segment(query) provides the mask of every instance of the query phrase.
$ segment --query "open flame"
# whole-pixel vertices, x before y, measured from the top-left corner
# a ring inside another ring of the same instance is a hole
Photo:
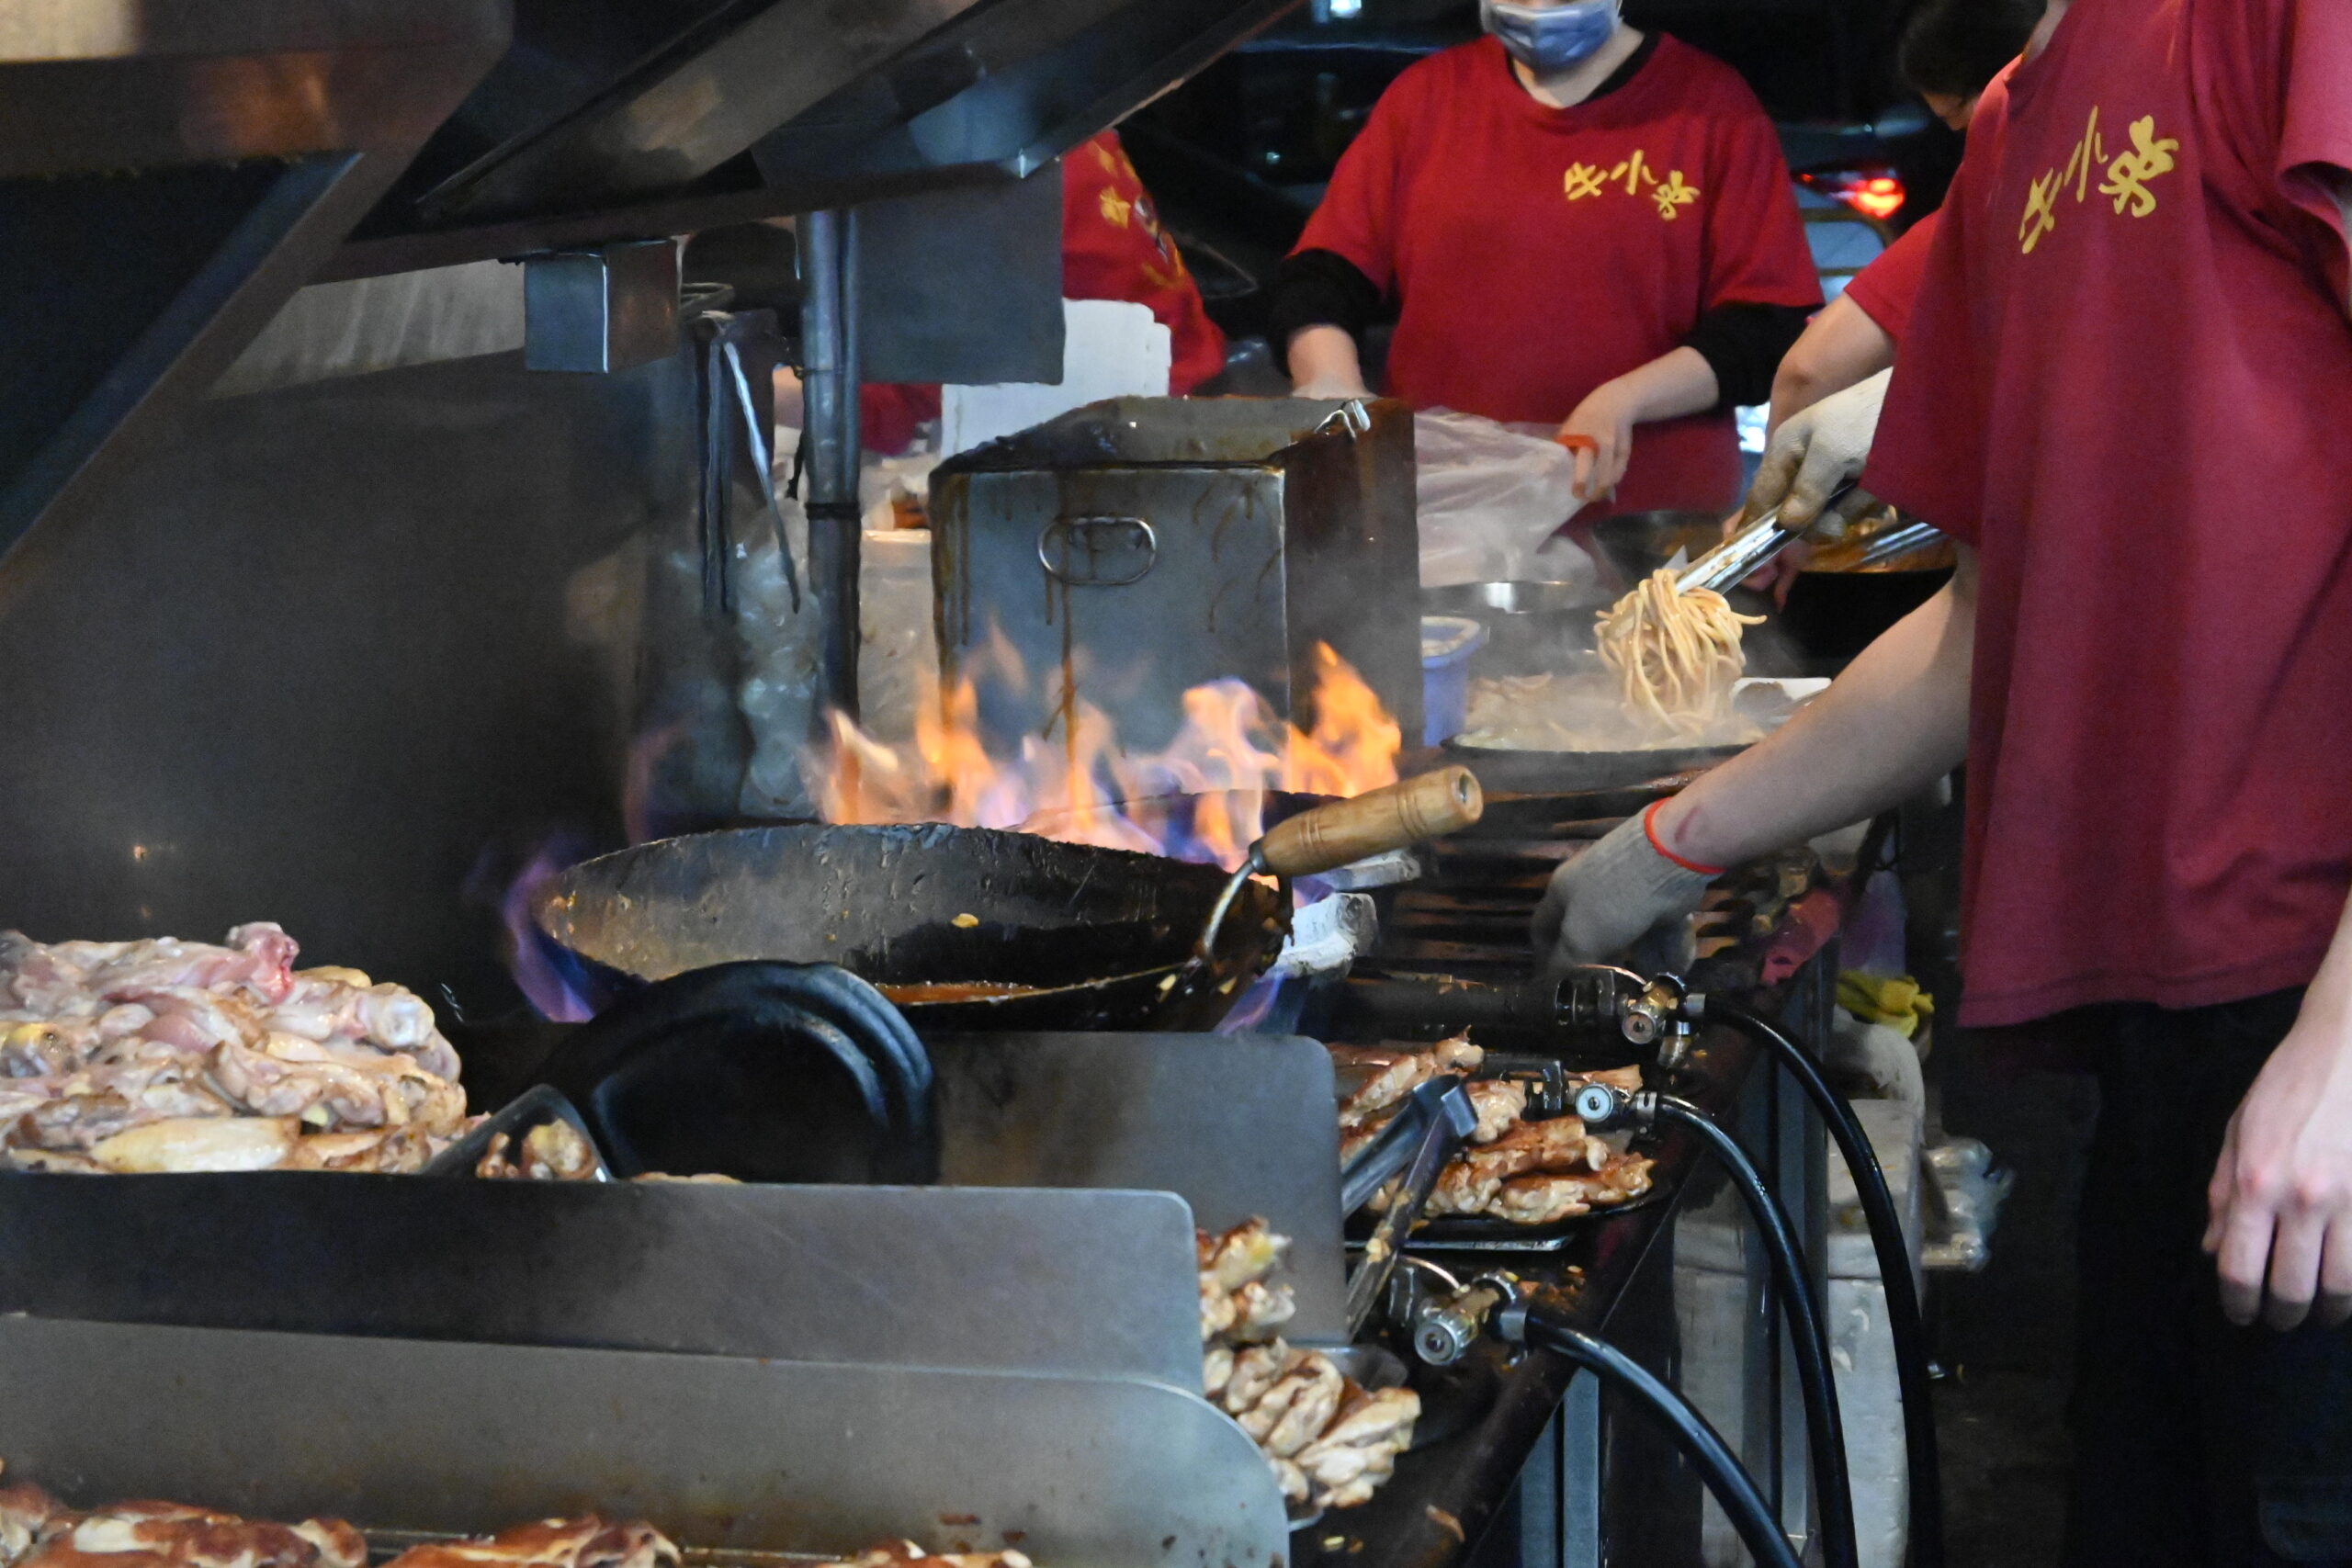
[[[990,752],[978,724],[983,686],[1001,682],[1023,693],[1033,689],[1022,660],[1007,640],[995,632],[950,687],[928,679],[919,699],[914,743],[899,749],[878,742],[843,715],[831,715],[831,740],[807,758],[807,773],[825,820],[843,824],[935,822],[1029,831],[1069,841],[1129,849],[1237,867],[1263,830],[1268,792],[1351,796],[1396,781],[1401,729],[1361,676],[1327,644],[1316,647],[1312,729],[1303,730],[1274,714],[1248,682],[1227,678],[1185,692],[1182,727],[1167,750],[1139,755],[1119,746],[1113,722],[1098,708],[1073,697],[1061,703],[1054,737],[1026,736],[1014,755]]]

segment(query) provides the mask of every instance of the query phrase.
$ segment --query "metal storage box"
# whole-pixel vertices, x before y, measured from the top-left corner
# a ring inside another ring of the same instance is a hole
[[[1421,730],[1421,705],[1412,427],[1408,406],[1390,400],[1132,398],[1099,402],[947,460],[931,478],[931,509],[942,667],[953,681],[1001,631],[1026,674],[1019,692],[989,690],[980,716],[989,739],[1012,743],[1027,735],[1058,737],[1055,718],[1074,699],[1103,710],[1130,750],[1164,749],[1181,724],[1185,689],[1227,676],[1248,680],[1279,713],[1311,726],[1317,643],[1328,643],[1369,682],[1409,737]]]

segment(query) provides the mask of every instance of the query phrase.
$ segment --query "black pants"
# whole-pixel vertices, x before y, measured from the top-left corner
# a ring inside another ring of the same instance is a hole
[[[2170,1011],[2143,1005],[2099,1009],[2091,1016],[2103,1099],[2081,1206],[2078,1377],[2069,1417],[2077,1450],[2064,1561],[2074,1568],[2352,1562],[2352,1332],[2308,1325],[2290,1334],[2233,1326],[2222,1316],[2211,1260],[2199,1249],[2207,1213],[2205,1191],[2234,1108],[2295,1017],[2301,993],[2285,992],[2215,1008]]]

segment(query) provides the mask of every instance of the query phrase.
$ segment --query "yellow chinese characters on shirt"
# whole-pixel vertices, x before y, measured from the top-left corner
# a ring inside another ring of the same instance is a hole
[[[1572,163],[1564,175],[1564,194],[1568,202],[1600,198],[1619,190],[1629,197],[1648,197],[1664,220],[1673,222],[1681,208],[1694,204],[1703,193],[1697,186],[1689,183],[1679,168],[1661,177],[1648,163],[1645,150],[1638,149],[1611,167],[1580,162]]]
[[[2109,156],[2099,122],[2099,108],[2091,107],[2084,133],[2071,150],[2065,166],[2050,170],[2030,183],[2018,231],[2021,254],[2031,254],[2043,238],[2056,228],[2061,202],[2070,197],[2079,207],[2094,190],[2113,198],[2113,213],[2143,219],[2154,211],[2159,201],[2149,183],[2176,169],[2178,139],[2156,136],[2154,116],[2144,116],[2126,127],[2130,146]],[[2094,170],[2104,173],[2105,178],[2094,188],[2090,182]]]

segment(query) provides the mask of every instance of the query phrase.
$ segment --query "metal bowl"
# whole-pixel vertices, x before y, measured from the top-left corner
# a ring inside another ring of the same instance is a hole
[[[1589,606],[1594,600],[1589,589],[1579,584],[1559,581],[1480,581],[1422,590],[1422,606],[1425,614],[1464,615],[1487,623],[1497,616],[1560,614]]]
[[[1465,583],[1422,590],[1422,607],[1424,615],[1459,615],[1476,620],[1487,627],[1488,642],[1477,657],[1473,670],[1485,673],[1519,673],[1555,667],[1566,654],[1589,649],[1594,615],[1607,603],[1607,594],[1597,596],[1592,585],[1544,581],[1508,581]]]

